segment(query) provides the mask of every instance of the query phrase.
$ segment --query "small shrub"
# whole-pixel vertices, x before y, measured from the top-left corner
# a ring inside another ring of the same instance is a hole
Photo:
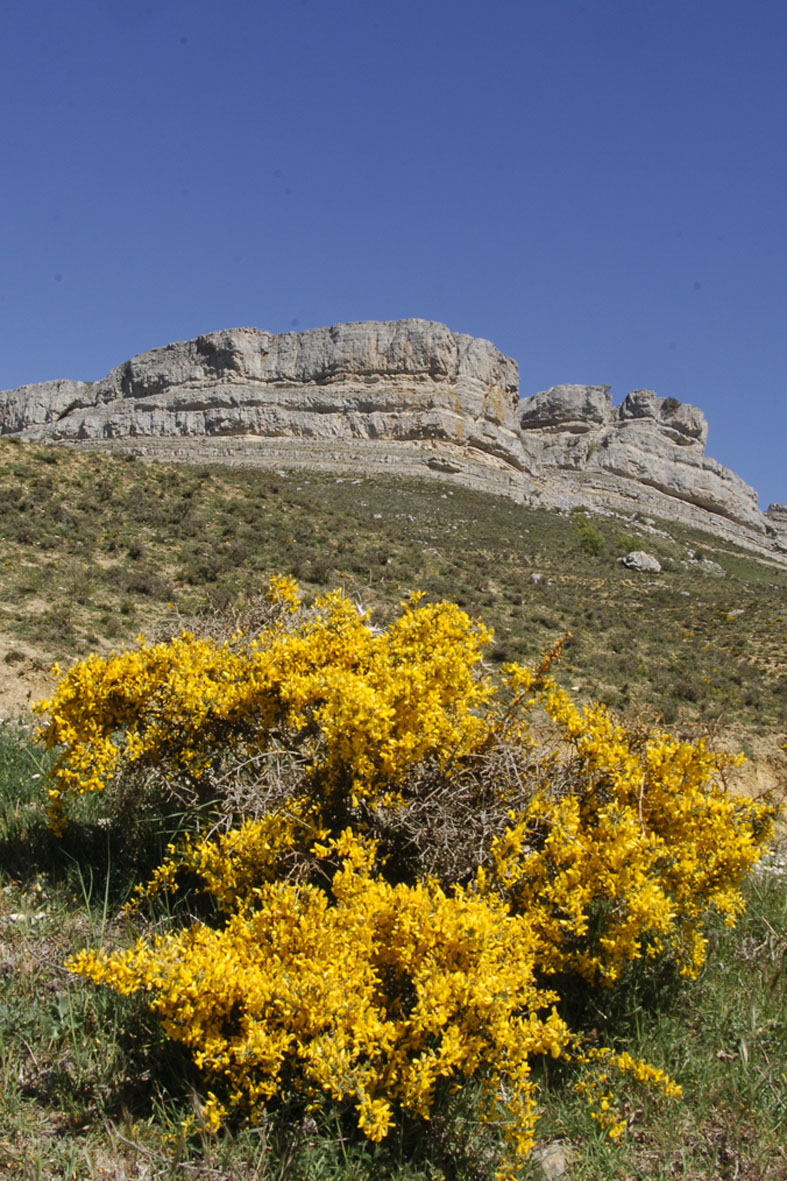
[[[173,595],[172,584],[143,563],[131,569],[116,567],[108,571],[106,581],[117,587],[126,595],[140,595],[165,601]]]
[[[596,524],[592,521],[586,513],[578,511],[572,514],[572,519],[574,530],[578,537],[581,548],[586,552],[595,556],[601,555],[605,547],[604,535]]]

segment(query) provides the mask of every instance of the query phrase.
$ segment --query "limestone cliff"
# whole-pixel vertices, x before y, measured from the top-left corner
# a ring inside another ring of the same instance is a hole
[[[774,505],[769,517],[758,510],[756,493],[730,471],[704,455],[708,428],[701,410],[645,390],[634,391],[616,409],[605,386],[560,385],[518,402],[518,366],[489,342],[449,331],[443,324],[414,319],[394,322],[364,322],[277,335],[250,328],[215,332],[133,357],[96,383],[57,380],[0,393],[0,432],[29,440],[134,451],[147,458],[210,460],[242,464],[382,469],[405,475],[432,474],[526,501],[562,508],[582,503],[592,508],[674,517],[747,542],[778,557],[786,551],[785,511]]]
[[[146,353],[127,361],[97,383],[49,383],[0,394],[0,430],[34,440],[127,446],[134,440],[140,453],[181,459],[194,455],[236,462],[351,463],[395,467],[408,474],[431,470],[451,472],[475,484],[512,492],[524,458],[515,418],[518,395],[518,366],[488,342],[448,331],[445,325],[418,320],[382,323],[353,323],[278,336],[250,328],[212,333]],[[68,384],[68,396],[54,389]]]
[[[727,525],[740,526],[757,534],[771,534],[770,523],[758,509],[756,492],[732,472],[704,454],[708,427],[701,409],[645,390],[632,391],[616,409],[605,386],[557,386],[522,402],[519,418],[525,448],[536,460],[546,503],[562,503],[572,488],[575,495],[613,504],[620,501],[633,502],[656,514],[677,517],[724,531]],[[707,514],[718,519],[708,522]]]

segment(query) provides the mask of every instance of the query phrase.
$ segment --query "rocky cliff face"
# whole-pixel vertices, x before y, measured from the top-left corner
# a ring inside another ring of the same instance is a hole
[[[726,525],[739,526],[760,535],[770,533],[768,520],[758,509],[756,492],[732,472],[704,454],[708,427],[701,409],[645,390],[632,391],[616,409],[605,386],[557,386],[522,402],[519,419],[525,449],[536,457],[546,502],[561,502],[572,487],[576,496],[584,491],[611,504],[622,499],[638,502],[654,513],[686,519],[706,521],[706,514],[719,519],[712,523],[723,532]]]
[[[57,422],[83,403],[90,388],[88,383],[64,380],[55,380],[0,392],[0,435],[26,433],[32,430],[35,435],[42,438],[55,436],[49,432],[55,430]]]
[[[96,383],[56,382],[3,394],[3,429],[60,441],[169,437],[213,438],[246,435],[267,438],[442,440],[519,467],[521,453],[514,416],[518,394],[518,367],[487,342],[451,333],[443,325],[414,320],[391,323],[350,324],[276,336],[252,328],[218,332],[136,356]]]
[[[780,544],[783,552],[787,553],[787,504],[772,504],[766,511],[765,516],[770,528]]]
[[[747,538],[761,548],[784,553],[787,511],[758,512],[756,493],[734,474],[704,455],[707,427],[701,411],[645,390],[633,392],[615,409],[605,386],[558,386],[518,403],[518,366],[487,341],[450,332],[444,325],[420,320],[347,324],[276,336],[254,328],[216,332],[136,356],[94,384],[59,380],[0,393],[0,432],[36,441],[132,450],[149,458],[216,460],[233,463],[384,469],[405,475],[429,473],[528,501],[559,507],[578,505],[680,518],[718,532]]]
[[[409,474],[429,470],[455,474],[473,484],[513,492],[524,458],[515,418],[518,395],[518,366],[488,342],[448,331],[445,325],[418,320],[384,323],[351,323],[299,333],[274,335],[252,328],[213,333],[146,353],[129,360],[94,385],[53,382],[0,394],[0,429],[33,440],[128,447],[133,440],[141,454],[175,458],[204,457],[234,462],[385,465]]]

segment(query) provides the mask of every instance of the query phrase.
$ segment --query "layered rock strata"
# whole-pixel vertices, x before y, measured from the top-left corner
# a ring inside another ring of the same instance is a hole
[[[189,452],[192,439],[201,449],[218,454],[270,440],[283,453],[311,455],[310,443],[348,455],[356,442],[373,465],[375,453],[362,445],[374,440],[395,453],[402,444],[417,444],[416,465],[464,460],[507,473],[521,469],[523,457],[514,417],[519,391],[517,365],[487,342],[451,332],[441,324],[412,320],[388,323],[347,324],[304,332],[274,335],[252,328],[213,333],[145,353],[126,362],[94,385],[66,381],[26,387],[0,395],[1,431],[19,433],[25,438],[63,442],[149,442],[158,454],[170,449],[163,441],[173,441],[173,451]]]
[[[708,428],[701,410],[643,389],[632,393],[616,409],[605,386],[560,385],[519,402],[517,365],[489,342],[449,331],[443,324],[418,320],[345,324],[279,336],[248,328],[212,333],[133,357],[96,383],[56,380],[0,393],[0,432],[28,440],[132,451],[145,457],[258,465],[389,471],[404,475],[433,475],[529,502],[565,509],[581,503],[591,508],[677,518],[779,555],[787,553],[787,508],[774,505],[767,516],[758,511],[756,493],[730,471],[704,455]]]
[[[769,526],[776,538],[784,553],[787,553],[787,504],[771,504],[764,514]]]
[[[704,454],[708,428],[701,409],[642,389],[628,394],[622,404],[614,409],[607,387],[564,385],[543,392],[521,402],[519,421],[524,446],[537,462],[537,473],[543,483],[545,503],[563,503],[569,489],[609,503],[634,500],[660,514],[696,522],[698,509],[716,518],[716,529],[727,532],[726,525],[740,526],[759,535],[770,534],[769,523],[758,508],[756,492],[737,475]],[[666,496],[670,503],[669,512],[662,501]]]

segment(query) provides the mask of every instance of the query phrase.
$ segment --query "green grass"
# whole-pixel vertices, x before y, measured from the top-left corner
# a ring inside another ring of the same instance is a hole
[[[708,961],[697,983],[671,978],[634,978],[606,1003],[599,997],[587,1017],[602,1038],[664,1068],[683,1086],[684,1096],[678,1104],[659,1104],[643,1093],[624,1094],[622,1108],[630,1127],[625,1142],[615,1146],[606,1139],[568,1088],[549,1090],[540,1134],[580,1146],[572,1178],[742,1178],[763,1181],[787,1176],[787,876],[757,873],[747,886],[747,910],[735,929],[712,924]]]
[[[188,1062],[162,1035],[144,1007],[68,975],[62,963],[79,948],[127,941],[134,935],[119,911],[141,866],[95,796],[86,802],[62,842],[51,837],[45,823],[41,756],[24,727],[0,725],[0,1087],[0,1177],[38,1179],[215,1178],[268,1181],[274,1178],[395,1178],[406,1181],[466,1178],[490,1181],[499,1147],[494,1129],[483,1129],[475,1119],[472,1087],[440,1105],[428,1129],[409,1125],[377,1147],[358,1139],[346,1114],[327,1111],[312,1119],[283,1107],[259,1127],[237,1127],[218,1138],[181,1126],[194,1112],[196,1079]],[[592,1121],[585,1101],[574,1092],[575,1075],[553,1064],[540,1075],[539,1148],[571,1154],[571,1178],[681,1178],[704,1181],[735,1177],[747,1181],[787,1179],[787,883],[784,873],[760,872],[747,885],[748,910],[735,929],[713,924],[707,965],[696,984],[670,973],[634,973],[616,992],[572,996],[571,1020],[599,1042],[627,1050],[665,1068],[684,1088],[684,1099],[677,1104],[660,1101],[629,1083],[617,1091],[630,1130],[623,1144],[612,1144]],[[541,1178],[535,1159],[522,1170],[522,1178]]]

